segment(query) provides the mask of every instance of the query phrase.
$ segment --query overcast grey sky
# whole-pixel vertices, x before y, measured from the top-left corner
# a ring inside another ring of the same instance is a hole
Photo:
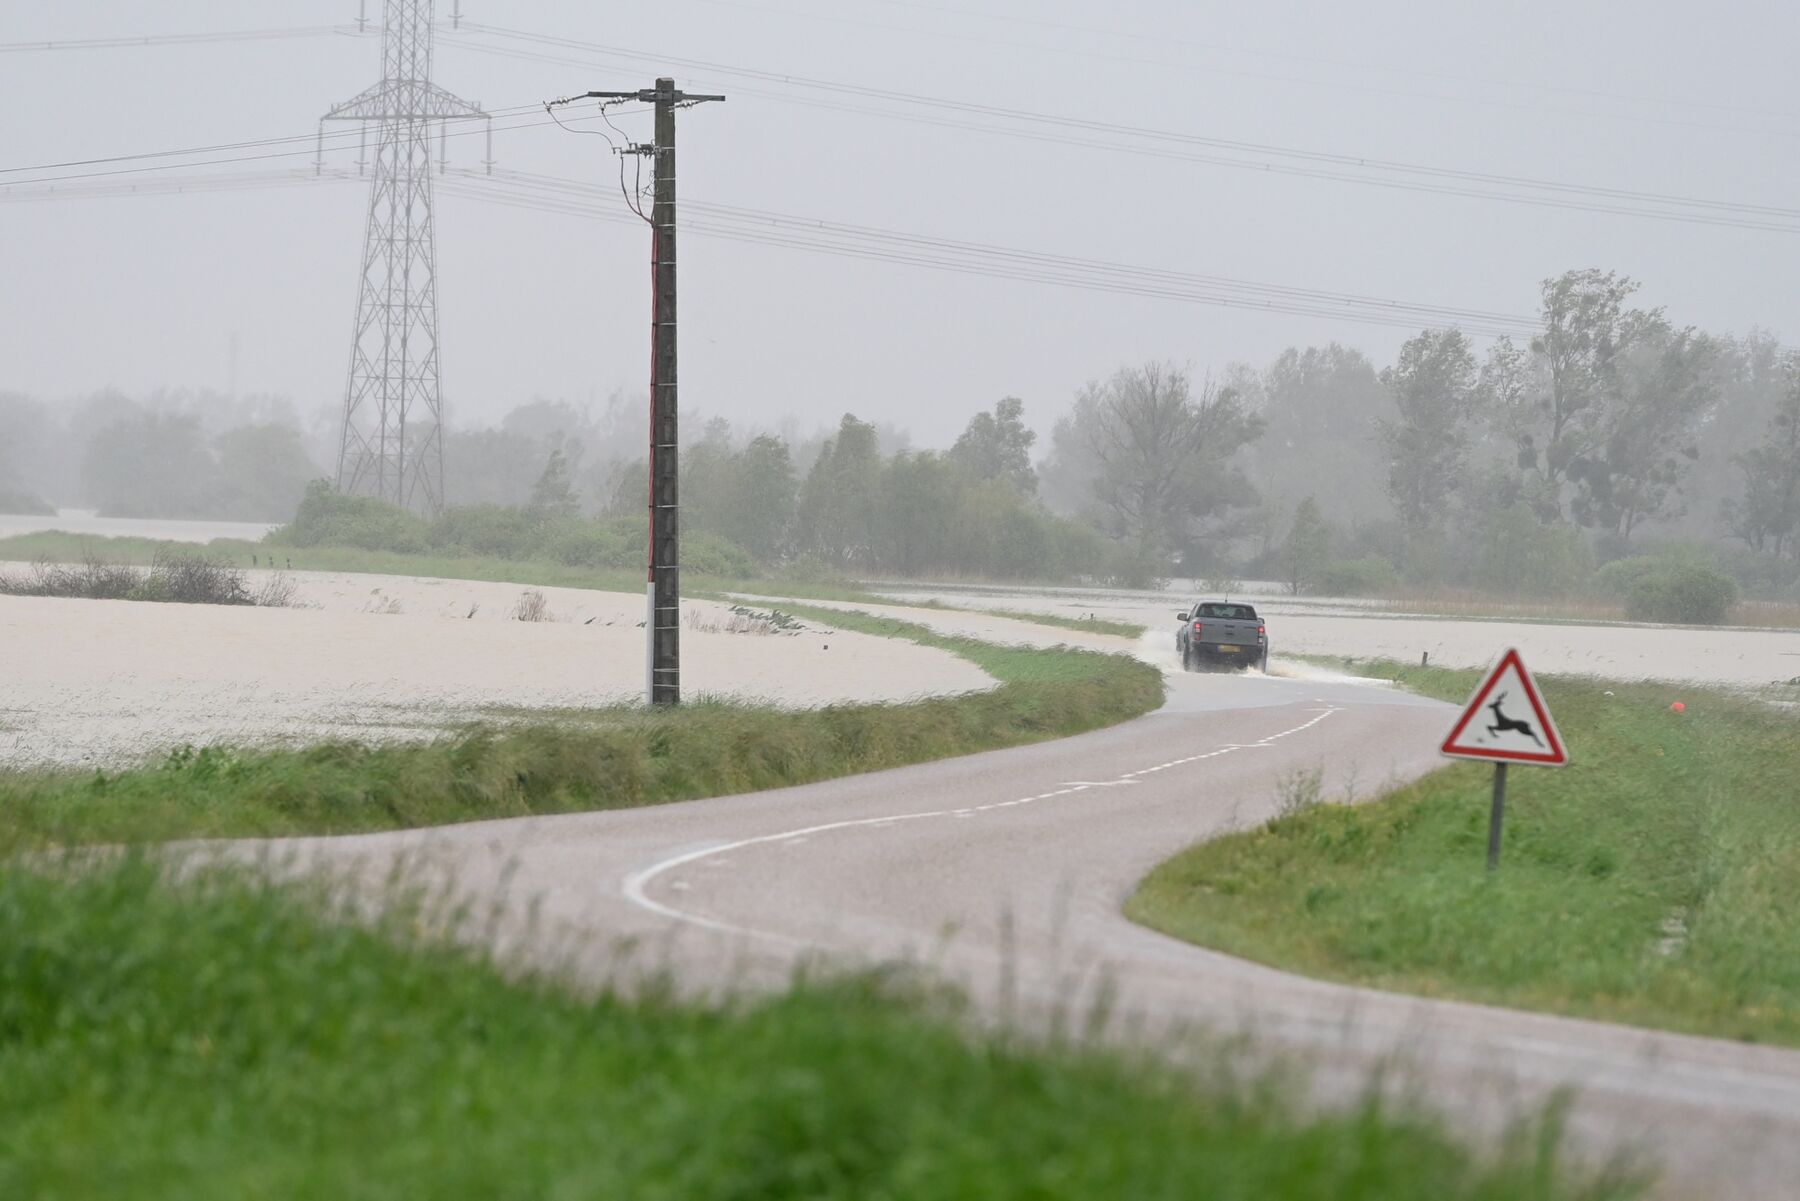
[[[1800,11],[1780,3],[1254,4],[992,0],[683,0],[617,5],[584,0],[462,0],[466,20],[675,58],[1226,139],[1507,175],[1775,206],[1800,205],[1800,84],[1791,67]],[[1582,265],[1626,271],[1677,321],[1736,333],[1758,324],[1794,337],[1796,233],[1676,223],[1247,170],[935,126],[791,102],[823,99],[946,116],[695,67],[670,67],[683,86],[732,93],[730,101],[681,114],[683,197],[956,239],[1279,284],[1529,315],[1539,278]],[[809,427],[850,411],[911,426],[921,444],[946,444],[976,408],[1016,393],[1043,430],[1083,381],[1146,357],[1191,361],[1201,372],[1336,338],[1386,361],[1407,331],[1319,317],[1254,312],[963,275],[695,236],[682,243],[683,401],[687,410],[769,427],[790,413]],[[225,388],[231,335],[240,341],[239,390],[288,393],[304,411],[340,402],[366,196],[364,184],[330,182],[269,190],[0,204],[0,387],[59,399],[111,385],[135,394],[161,385]],[[445,394],[454,421],[483,423],[536,394],[584,400],[642,387],[647,363],[647,236],[641,226],[503,207],[445,194],[438,203]],[[321,112],[379,77],[377,38],[332,37],[0,54],[0,168],[311,133]],[[295,27],[353,21],[357,0],[0,1],[0,43]],[[563,49],[589,66],[512,59],[476,48],[528,44],[446,29],[439,39],[437,82],[494,110],[593,88],[644,87],[659,73],[653,62]],[[603,141],[535,126],[495,135],[502,168],[617,184]],[[180,173],[291,170],[303,157],[194,167]],[[477,165],[479,138],[452,146],[453,164]],[[647,141],[646,117],[620,120]]]

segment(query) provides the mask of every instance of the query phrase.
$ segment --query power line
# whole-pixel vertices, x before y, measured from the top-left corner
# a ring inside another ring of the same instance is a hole
[[[1329,179],[1402,190],[1500,200],[1513,203],[1786,233],[1800,232],[1800,209],[1711,199],[1466,170],[1259,143],[1024,110],[796,76],[511,30],[470,22],[465,27],[475,33],[634,61],[674,62],[683,67],[830,93],[930,109],[936,114],[962,114],[1021,123],[1035,128],[1022,129],[979,124],[958,118],[803,99],[788,94],[739,87],[742,92],[787,102],[1017,138],[1272,173]],[[506,47],[461,40],[453,45],[481,52],[574,65],[589,63]],[[1225,157],[1202,150],[1269,156],[1274,162]],[[1118,142],[1119,137],[1166,143],[1165,148]],[[1106,142],[1054,132],[1058,129],[1106,137]]]
[[[1395,66],[1322,56],[1273,51],[1109,27],[1009,14],[990,13],[966,7],[954,7],[918,0],[870,0],[874,3],[968,19],[1042,28],[1056,31],[1129,40],[1163,47],[1179,46],[1211,52],[1463,84],[1474,84],[1635,104],[1687,108],[1777,119],[1791,122],[1800,120],[1800,113],[1692,99],[1641,95],[1591,88]],[[734,0],[700,0],[705,3],[737,7],[757,7]],[[1637,118],[1621,114],[1574,113],[1578,115],[1628,120]],[[1426,95],[1422,98],[1466,100],[1473,103],[1493,103],[1472,98]],[[1649,118],[1658,123],[1689,124]],[[1318,86],[1346,86],[1320,81]],[[1738,127],[1704,126],[1708,128],[1740,129]],[[1758,134],[1769,130],[1739,130]]]
[[[195,147],[155,151],[54,164],[0,168],[0,176],[46,170],[64,166],[103,165],[161,159],[183,160],[138,167],[41,176],[20,180],[14,186],[85,180],[207,166],[308,157],[316,155],[320,134],[316,133],[224,144],[214,147]],[[192,160],[191,155],[229,150],[292,145],[305,142],[306,148],[255,154],[242,154]],[[331,149],[346,148],[360,136],[357,130],[350,130],[339,133],[324,133],[323,141],[335,143]],[[498,132],[554,125],[551,119],[513,121],[494,125]],[[512,115],[543,111],[538,103],[495,110],[493,116]],[[446,131],[444,136],[453,138],[486,134],[485,128]],[[573,118],[577,120],[597,120],[596,116]],[[450,117],[446,121],[479,119]]]
[[[310,167],[262,172],[202,173],[191,175],[162,175],[142,180],[75,183],[64,186],[23,184],[0,186],[0,202],[31,202],[192,194],[291,187],[328,182],[354,181],[367,178],[351,168],[328,168],[318,172]]]
[[[685,205],[702,215],[684,222],[684,230],[719,240],[1081,290],[1405,328],[1453,324],[1476,336],[1522,336],[1536,331],[1533,319],[1514,315],[1209,276],[946,239],[761,210],[690,200]],[[502,171],[491,176],[453,167],[435,185],[442,194],[509,208],[636,224],[640,219],[620,208],[610,192],[578,181]],[[324,182],[353,182],[361,178],[351,169],[337,169],[320,176],[307,169],[281,172],[203,175],[85,184],[33,192],[17,187],[0,191],[0,201],[121,198],[309,186]]]
[[[751,208],[689,200],[686,205],[697,214],[683,225],[688,232],[735,241],[825,254],[1096,291],[1411,328],[1429,324],[1456,324],[1484,337],[1529,333],[1536,327],[1532,319],[1500,313],[1432,305],[1176,272],[854,225]],[[511,207],[635,223],[602,189],[584,182],[503,171],[494,177],[454,176],[441,182],[444,193]]]
[[[355,25],[342,24],[255,30],[222,31],[199,33],[80,39],[66,39],[36,42],[0,43],[0,52],[8,53],[125,48],[266,40],[285,40],[326,36],[359,36],[361,32]]]
[[[1035,252],[963,240],[935,237],[749,207],[689,199],[686,206],[699,212],[760,225],[778,226],[806,233],[820,232],[863,239],[976,253],[1105,272],[1125,272],[1142,277],[1305,297],[1318,300],[1372,305],[1387,309],[1416,309],[1439,315],[1451,314],[1468,318],[1509,322],[1520,320],[1511,315],[1487,310],[1412,304],[1369,295],[1263,284],[1220,276],[1155,268],[1128,267],[1100,260]],[[496,178],[502,185],[513,184],[597,200],[600,191],[586,182],[511,170],[498,172]]]
[[[1450,169],[1093,121],[835,83],[693,60],[676,60],[688,65],[740,76],[932,108],[932,113],[916,113],[748,88],[738,90],[786,103],[1038,142],[1295,177],[1326,179],[1421,193],[1497,200],[1543,207],[1780,233],[1800,232],[1800,209],[1689,197]],[[306,151],[235,154],[229,152],[313,142],[316,135],[298,135],[0,169],[2,175],[218,154],[224,157],[123,170],[64,173],[29,181],[48,183],[198,166],[301,157]],[[634,60],[667,61],[666,56],[467,23],[471,31]],[[515,48],[462,41],[446,44],[506,57],[589,66],[580,60]],[[1040,128],[1018,128],[969,120],[961,114],[1033,124]],[[497,117],[536,111],[536,104],[494,110]],[[543,125],[543,120],[501,124],[502,130]],[[1255,153],[1286,161],[1254,160],[1230,155]],[[1118,139],[1136,138],[1165,143],[1146,146]],[[348,132],[325,135],[329,139],[357,137]]]
[[[316,132],[307,134],[243,140],[232,142],[98,157],[2,168],[0,174],[12,174],[164,158],[189,157],[197,154],[218,153],[235,150],[316,142]],[[537,109],[536,105],[523,105],[493,111],[493,116],[511,115]],[[357,138],[357,131],[349,130],[342,133],[326,134],[327,139]],[[175,164],[182,167],[190,164]],[[220,161],[242,161],[233,159]]]
[[[1530,316],[1458,306],[1431,304],[1130,265],[856,225],[753,208],[689,200],[684,205],[702,215],[684,221],[685,231],[717,240],[1076,290],[1406,329],[1452,326],[1479,337],[1530,337],[1539,331],[1539,322]],[[638,225],[639,219],[622,208],[608,190],[582,181],[504,170],[491,175],[453,167],[436,182],[440,193],[500,207]],[[147,182],[90,184],[38,195],[0,190],[0,200],[129,197],[196,191],[250,190],[316,184],[321,180],[309,170],[165,178]],[[325,181],[355,181],[357,174],[344,168],[323,177]]]

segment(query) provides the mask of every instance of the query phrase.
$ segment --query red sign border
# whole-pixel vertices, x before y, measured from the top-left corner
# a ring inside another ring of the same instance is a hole
[[[1462,713],[1440,747],[1440,753],[1447,757],[1468,760],[1560,767],[1569,765],[1568,750],[1544,702],[1534,679],[1525,665],[1517,648],[1508,648],[1474,692]],[[1455,746],[1483,707],[1482,703],[1509,666],[1516,669],[1539,724],[1553,749],[1540,753],[1482,749],[1466,750]]]

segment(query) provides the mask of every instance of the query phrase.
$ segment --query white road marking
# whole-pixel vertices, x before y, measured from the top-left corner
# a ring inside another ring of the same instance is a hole
[[[745,839],[679,854],[652,864],[624,878],[621,893],[628,902],[663,917],[720,932],[761,939],[798,947],[809,945],[804,940],[713,919],[666,905],[651,898],[646,890],[656,878],[683,865],[702,860],[709,866],[725,865],[730,861],[720,856],[749,847],[779,842],[792,843],[813,835],[855,828],[885,829],[899,822],[951,816],[959,817],[1079,793],[1091,787],[1106,787],[1137,782],[1132,777],[1227,754],[1238,749],[1256,749],[1267,746],[1273,739],[1311,729],[1340,709],[1327,707],[1303,724],[1251,744],[1228,744],[1215,750],[1166,764],[1123,774],[1112,782],[1069,784],[1058,790],[1017,800],[957,809],[945,809],[834,822]]]

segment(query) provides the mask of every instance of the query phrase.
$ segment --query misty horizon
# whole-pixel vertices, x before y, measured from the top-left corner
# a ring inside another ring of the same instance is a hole
[[[1111,151],[791,103],[809,96],[726,73],[507,39],[479,24],[700,62],[1220,138],[1592,186],[1768,205],[1793,191],[1785,156],[1765,152],[1794,133],[1793,85],[1774,51],[1791,16],[1718,14],[1697,30],[1674,9],[1645,11],[1627,26],[1563,5],[1556,42],[1488,38],[1453,11],[1431,29],[1374,15],[1232,10],[1227,28],[1193,5],[1133,4],[1102,27],[1086,9],[1003,4],[951,15],[930,5],[683,3],[607,14],[551,0],[491,11],[467,0],[459,30],[441,12],[435,73],[445,86],[498,112],[590,87],[638,87],[661,72],[732,97],[683,117],[684,197],[995,246],[1529,318],[1539,281],[1582,266],[1617,270],[1643,282],[1640,302],[1717,334],[1790,329],[1791,302],[1772,263],[1784,233],[1551,207],[1145,157],[1128,135]],[[968,411],[1016,394],[1042,437],[1082,384],[1126,363],[1173,359],[1205,375],[1271,360],[1287,345],[1345,344],[1384,364],[1416,328],[1255,311],[952,273],[719,239],[694,230],[683,243],[684,408],[753,428],[828,427],[846,410],[879,421],[904,417],[921,445],[949,446]],[[366,180],[354,179],[355,152],[342,143],[325,161],[353,178],[279,189],[13,203],[7,251],[5,388],[57,402],[113,387],[134,397],[167,387],[290,396],[302,414],[341,404]],[[438,198],[446,423],[481,428],[536,396],[594,406],[643,388],[648,245],[640,225],[494,206],[448,193]],[[346,32],[318,38],[11,53],[8,194],[72,170],[17,171],[21,166],[311,133],[321,112],[379,77],[378,38]],[[355,22],[355,5],[258,1],[185,6],[179,22],[114,3],[14,14],[7,43]],[[494,135],[500,168],[616,185],[605,142],[538,123]],[[186,168],[181,176],[311,164],[310,137],[295,159]],[[479,137],[449,146],[452,167],[480,171]],[[648,136],[644,117],[617,118],[630,137]]]

